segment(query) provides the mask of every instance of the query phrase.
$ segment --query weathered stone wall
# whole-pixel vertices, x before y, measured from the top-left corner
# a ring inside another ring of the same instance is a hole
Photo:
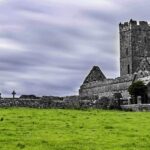
[[[14,98],[16,99],[10,98],[4,98],[0,99],[0,107],[21,107],[38,108],[49,108],[66,109],[80,109],[91,108],[95,108],[95,104],[90,100],[83,100],[85,101],[79,100],[78,96],[76,96],[76,101],[75,99],[71,99],[75,96],[71,96],[66,99],[62,101],[63,100],[49,100],[47,99],[45,100],[41,98],[42,99],[28,99]]]
[[[49,108],[66,109],[85,109],[89,108],[106,109],[120,109],[116,107],[118,105],[111,105],[110,100],[106,102],[106,100],[102,101],[103,100],[94,101],[88,100],[84,101],[77,99],[75,100],[77,101],[72,101],[72,96],[67,98],[69,99],[66,101],[55,100],[55,101],[50,100],[36,99],[22,99],[18,98],[12,99],[13,98],[0,99],[0,107],[21,107],[38,108]],[[150,111],[150,104],[134,104],[130,105],[121,105],[121,109],[127,111]],[[110,107],[113,106],[113,108]]]
[[[128,87],[133,83],[131,82],[136,81],[138,80],[143,81],[148,88],[148,98],[150,101],[150,72],[148,71],[140,71],[136,74],[132,75],[128,75],[116,78],[117,79],[107,79],[103,81],[97,81],[84,84],[84,82],[80,87],[79,91],[79,95],[80,97],[87,96],[92,96],[96,95],[100,98],[104,96],[107,97],[111,97],[115,94],[113,93],[121,93],[123,98],[126,99],[130,97],[129,93],[128,92]]]
[[[126,75],[128,76],[121,77],[114,79],[108,79],[104,81],[101,81],[93,82],[81,85],[79,92],[79,94],[82,98],[82,96],[87,96],[98,95],[99,97],[99,98],[104,96],[108,97],[112,97],[114,93],[118,93],[118,92],[122,94],[123,98],[125,98],[129,97],[129,93],[127,91],[128,87],[131,85],[133,77],[132,75]]]
[[[63,101],[67,102],[70,101],[68,102],[73,101],[79,101],[80,100],[78,95],[73,95],[75,96],[69,96],[63,97]]]
[[[0,107],[24,107],[39,108],[61,108],[65,107],[63,101],[55,101],[57,100],[54,101],[50,100],[46,99],[48,100],[40,99],[28,99],[14,98],[16,99],[8,98],[3,98],[1,99],[0,100]]]
[[[129,66],[129,72],[132,73],[132,53],[131,38],[131,33],[130,26],[127,21],[126,23],[122,24],[121,23],[119,27],[120,31],[120,72],[121,76],[128,74],[128,64]]]

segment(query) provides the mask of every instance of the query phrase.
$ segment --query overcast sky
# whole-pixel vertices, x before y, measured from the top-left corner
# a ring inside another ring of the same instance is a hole
[[[14,89],[18,95],[25,94],[34,94],[39,96],[46,95],[60,95],[60,96],[77,94],[79,88],[85,77],[89,72],[93,65],[98,65],[108,78],[114,78],[119,76],[119,33],[118,26],[119,22],[123,22],[128,21],[132,18],[138,20],[145,20],[150,21],[150,0],[23,0],[0,0],[0,91],[3,96],[9,96]]]

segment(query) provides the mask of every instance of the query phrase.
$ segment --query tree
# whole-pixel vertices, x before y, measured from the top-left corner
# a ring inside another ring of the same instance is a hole
[[[144,83],[143,81],[137,81],[135,82],[134,82],[129,86],[128,91],[132,98],[133,98],[136,104],[137,99],[137,96],[141,96],[143,98],[141,99],[145,101],[147,93],[147,87]]]

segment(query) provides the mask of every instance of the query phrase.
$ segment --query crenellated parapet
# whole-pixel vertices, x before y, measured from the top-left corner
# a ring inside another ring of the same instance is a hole
[[[130,21],[128,22],[120,23],[119,26],[120,32],[123,31],[125,31],[133,29],[139,29],[150,28],[150,26],[147,21],[138,21],[130,19]]]

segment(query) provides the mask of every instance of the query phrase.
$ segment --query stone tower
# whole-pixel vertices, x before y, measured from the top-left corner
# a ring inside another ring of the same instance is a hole
[[[137,71],[141,62],[144,58],[146,58],[150,57],[150,25],[145,21],[139,21],[139,23],[136,23],[138,22],[131,19],[129,22],[121,23],[119,24],[120,36],[120,74],[121,76],[129,74],[132,74]]]

